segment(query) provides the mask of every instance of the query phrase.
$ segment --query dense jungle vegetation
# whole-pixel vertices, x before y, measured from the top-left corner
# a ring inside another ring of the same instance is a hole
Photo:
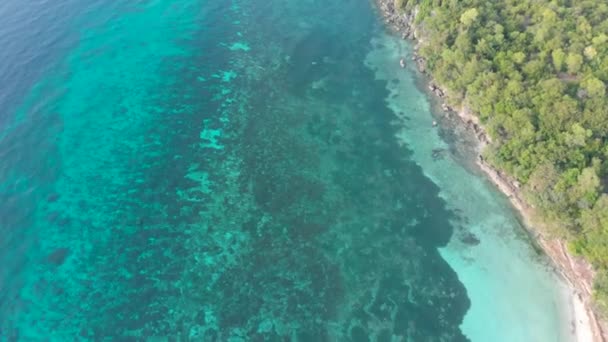
[[[493,142],[485,151],[486,160],[521,183],[524,195],[545,223],[568,240],[572,251],[587,258],[599,272],[596,278],[595,294],[598,304],[608,308],[608,195],[605,190],[608,180],[608,101],[606,97],[606,85],[608,81],[608,2],[600,0],[465,0],[395,0],[395,4],[408,14],[416,13],[415,22],[421,42],[419,54],[426,59],[427,72],[447,90],[449,104],[457,108],[465,108],[478,115]]]

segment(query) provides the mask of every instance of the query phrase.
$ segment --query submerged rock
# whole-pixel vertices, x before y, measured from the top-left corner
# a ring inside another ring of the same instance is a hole
[[[474,234],[470,232],[464,232],[462,236],[460,236],[460,241],[467,245],[472,246],[474,246],[479,245],[480,241],[478,237]]]
[[[434,161],[440,160],[444,158],[447,151],[446,149],[442,148],[432,149],[432,157]]]
[[[58,248],[47,256],[47,262],[58,266],[62,265],[65,261],[65,259],[69,256],[70,252],[71,251],[67,248]]]

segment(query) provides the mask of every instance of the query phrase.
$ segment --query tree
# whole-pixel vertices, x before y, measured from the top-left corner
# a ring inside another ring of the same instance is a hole
[[[577,180],[577,184],[573,187],[573,191],[571,193],[571,202],[576,204],[579,208],[583,209],[590,208],[595,202],[599,195],[600,185],[601,187],[600,180],[596,172],[593,168],[590,167],[583,169]]]
[[[476,20],[479,14],[478,10],[476,8],[472,8],[463,12],[463,13],[460,18],[460,22],[467,28],[473,24]]]
[[[608,231],[608,194],[602,194],[595,204],[591,213],[593,217],[593,225],[586,228],[597,231]]]
[[[576,53],[569,53],[566,59],[567,69],[568,67],[568,72],[572,74],[576,74],[580,69],[583,63],[583,59],[581,55]]]
[[[552,51],[552,59],[554,67],[557,72],[561,71],[563,67],[565,58],[566,56],[562,49],[557,49]]]
[[[590,45],[585,48],[584,53],[585,57],[589,60],[593,60],[597,54],[597,50],[592,46]]]
[[[556,196],[554,192],[555,186],[559,180],[559,174],[555,166],[549,163],[545,163],[538,166],[532,173],[526,185],[525,192],[527,196],[531,201],[531,202],[543,211],[550,211],[554,209],[556,205]]]
[[[592,131],[584,129],[579,123],[574,123],[571,127],[570,131],[565,133],[564,138],[565,145],[572,148],[582,147],[586,145],[587,141],[592,135]]]
[[[604,83],[600,80],[592,76],[590,76],[583,81],[581,85],[588,95],[592,97],[597,97],[604,96],[606,91],[606,88]]]
[[[520,52],[515,52],[512,56],[512,60],[517,64],[522,64],[525,60],[526,56],[524,52],[518,51]]]

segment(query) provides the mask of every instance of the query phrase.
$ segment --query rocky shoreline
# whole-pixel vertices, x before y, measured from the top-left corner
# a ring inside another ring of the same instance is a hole
[[[529,234],[533,237],[536,244],[544,251],[554,264],[557,272],[562,276],[572,290],[572,297],[573,313],[576,321],[572,323],[579,341],[589,341],[608,342],[608,324],[596,311],[593,305],[592,295],[594,272],[590,264],[581,258],[573,256],[568,252],[566,240],[553,237],[535,228],[532,223],[534,208],[527,203],[523,198],[519,183],[501,171],[495,168],[484,160],[482,156],[478,154],[476,164],[497,187],[503,193],[508,197],[513,205],[520,213]],[[479,145],[479,152],[492,142],[475,115],[467,108],[452,108],[447,102],[447,92],[442,86],[437,84],[427,72],[425,60],[416,53],[417,47],[423,40],[420,29],[413,25],[417,12],[409,13],[403,13],[396,10],[394,6],[394,0],[374,0],[388,28],[403,39],[412,40],[415,45],[412,61],[416,64],[418,70],[428,78],[428,91],[441,100],[441,109],[448,114],[457,114],[460,120],[475,136]]]

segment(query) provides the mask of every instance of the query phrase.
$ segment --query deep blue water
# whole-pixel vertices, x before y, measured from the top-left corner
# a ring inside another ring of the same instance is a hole
[[[436,249],[450,241],[453,215],[438,195],[438,189],[410,158],[409,148],[397,146],[391,121],[394,115],[386,107],[387,88],[364,64],[372,36],[383,28],[368,0],[210,1],[15,1],[0,4],[0,194],[0,340],[71,340],[324,341],[466,340],[459,327],[470,304],[464,287]]]

